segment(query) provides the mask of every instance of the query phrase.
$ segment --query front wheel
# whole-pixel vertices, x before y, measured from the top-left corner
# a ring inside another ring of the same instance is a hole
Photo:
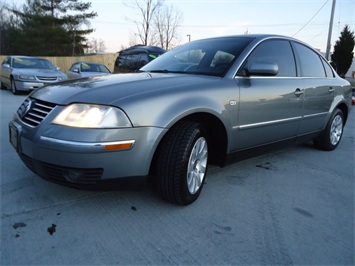
[[[3,81],[2,83],[0,79],[0,89],[2,90],[6,90],[7,89],[5,85],[4,86]]]
[[[320,149],[328,151],[334,150],[338,145],[341,139],[343,133],[344,123],[344,117],[343,113],[340,109],[336,109],[333,113],[325,129],[320,137],[314,141],[315,146]]]
[[[18,95],[19,93],[16,87],[16,83],[15,83],[14,79],[11,79],[11,89],[14,95]]]
[[[169,130],[169,131],[162,141],[158,151],[158,155],[156,163],[156,173],[158,189],[164,199],[170,202],[181,205],[188,205],[195,201],[200,196],[207,170],[208,156],[208,139],[203,127],[198,123],[186,121],[182,121]]]

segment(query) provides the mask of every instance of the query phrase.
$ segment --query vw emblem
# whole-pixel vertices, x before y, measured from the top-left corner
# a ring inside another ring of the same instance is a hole
[[[27,102],[26,100],[23,104],[22,111],[21,117],[23,117],[30,111],[31,107],[31,102],[29,99]]]

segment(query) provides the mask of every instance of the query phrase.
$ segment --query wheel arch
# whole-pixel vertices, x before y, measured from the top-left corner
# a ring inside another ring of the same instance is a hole
[[[346,104],[342,102],[342,103],[339,104],[335,107],[341,110],[344,116],[344,127],[345,125],[348,117],[349,111],[349,110]]]
[[[173,124],[160,140],[154,153],[150,168],[150,174],[154,174],[155,170],[154,168],[157,156],[159,152],[160,145],[165,137],[167,132],[173,127],[178,126],[179,122],[186,121],[195,122],[201,124],[206,131],[207,136],[208,140],[209,150],[209,164],[212,164],[222,166],[226,158],[227,147],[228,143],[228,137],[226,129],[224,125],[220,119],[211,113],[199,112],[197,113],[193,113],[181,118]]]

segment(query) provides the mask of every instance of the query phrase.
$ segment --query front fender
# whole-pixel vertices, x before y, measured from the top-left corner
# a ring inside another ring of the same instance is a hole
[[[235,92],[235,86],[234,88],[220,89],[212,88],[203,90],[187,90],[170,93],[166,91],[161,91],[157,93],[146,95],[140,99],[128,102],[123,102],[116,104],[126,112],[134,127],[149,126],[165,128],[169,128],[178,121],[187,116],[198,113],[206,113],[217,117],[227,128],[230,123],[229,113],[231,112],[229,103]],[[231,107],[237,110],[237,106]]]

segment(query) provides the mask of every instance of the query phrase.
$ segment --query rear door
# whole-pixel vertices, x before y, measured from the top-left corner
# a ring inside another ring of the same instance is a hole
[[[237,130],[237,150],[253,147],[275,142],[281,140],[285,140],[295,138],[302,119],[303,87],[301,78],[297,77],[296,66],[293,52],[290,41],[274,39],[265,41],[257,46],[248,58],[243,68],[249,68],[253,63],[272,64],[277,64],[279,69],[277,76],[244,76],[240,75],[235,79],[240,89],[240,97],[239,114]]]
[[[317,53],[305,45],[299,43],[293,42],[293,46],[295,51],[296,59],[300,74],[302,77],[304,89],[304,98],[303,119],[299,131],[299,135],[303,135],[322,130],[326,123],[327,116],[334,98],[334,93],[336,85],[336,80],[333,71],[327,62]]]

